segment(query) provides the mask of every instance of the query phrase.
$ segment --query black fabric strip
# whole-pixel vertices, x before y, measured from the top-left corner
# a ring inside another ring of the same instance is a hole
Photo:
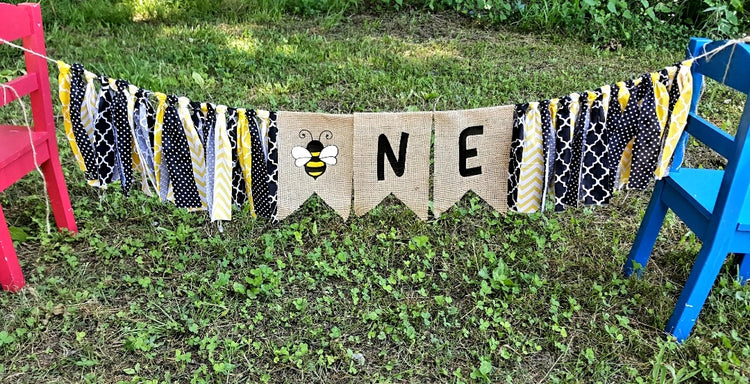
[[[272,217],[270,204],[268,182],[267,168],[266,159],[262,148],[260,130],[256,118],[256,111],[248,111],[249,130],[251,137],[251,149],[252,163],[251,172],[252,182],[251,189],[255,211],[258,216],[269,219]]]
[[[86,168],[85,174],[86,180],[98,180],[98,170],[94,148],[82,122],[82,106],[85,93],[86,84],[84,71],[84,67],[81,64],[77,63],[71,66],[70,104],[69,109],[72,127],[74,136]]]
[[[97,101],[97,106],[96,117],[94,125],[94,138],[97,156],[98,174],[99,180],[104,186],[114,181],[119,175],[115,166],[116,158],[115,129],[112,116],[112,92],[108,78],[101,75],[98,79],[101,85],[101,91],[100,96]]]
[[[515,106],[514,112],[512,134],[508,172],[507,199],[508,209],[513,210],[517,210],[517,205],[518,185],[520,178],[520,171],[524,147],[523,143],[524,139],[524,121],[526,112],[528,108],[528,104],[519,104]]]
[[[560,100],[558,110],[556,116],[556,126],[557,128],[555,140],[556,150],[556,156],[554,166],[554,182],[555,204],[555,211],[562,211],[565,207],[563,201],[568,189],[568,182],[570,178],[570,167],[572,156],[573,123],[570,108],[572,100],[568,95]]]
[[[116,137],[116,142],[115,142],[122,190],[124,195],[128,196],[133,180],[133,166],[132,162],[133,138],[128,120],[127,99],[125,93],[129,85],[127,81],[123,80],[116,80],[117,90],[112,90],[113,94],[112,101],[112,116],[115,127]]]
[[[166,163],[173,189],[175,200],[175,206],[182,208],[201,208],[202,204],[193,173],[191,156],[187,139],[176,106],[177,100],[176,96],[171,95],[167,97],[167,105],[164,114],[164,120],[163,131],[168,144],[163,147]]]

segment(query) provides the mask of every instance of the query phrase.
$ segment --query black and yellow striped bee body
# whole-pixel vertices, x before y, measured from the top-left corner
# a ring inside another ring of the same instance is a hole
[[[317,140],[312,140],[306,147],[309,152],[311,156],[310,160],[305,163],[304,168],[307,174],[315,179],[320,176],[325,172],[326,168],[326,163],[320,160],[320,154],[324,147],[322,143]]]
[[[338,149],[335,145],[325,146],[321,142],[319,136],[318,140],[312,139],[305,147],[297,146],[292,149],[291,154],[295,161],[296,167],[304,167],[305,173],[314,179],[316,179],[324,174],[328,165],[335,165],[337,162]],[[312,137],[312,134],[307,130],[300,131],[300,138],[306,138],[305,132]],[[319,135],[322,136],[327,133],[326,140],[332,139],[332,134],[326,130]]]

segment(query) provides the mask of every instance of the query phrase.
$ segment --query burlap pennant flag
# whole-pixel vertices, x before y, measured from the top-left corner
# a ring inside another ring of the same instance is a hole
[[[314,193],[346,220],[349,216],[351,205],[353,158],[354,149],[353,138],[353,116],[316,113],[279,112],[277,119],[279,135],[279,157],[278,218],[282,219],[288,216],[303,204]]]
[[[357,139],[354,144],[354,210],[357,215],[363,215],[376,206],[386,197],[392,193],[423,220],[427,220],[431,128],[433,112],[414,112],[412,113],[354,113],[354,135]]]
[[[446,211],[471,189],[496,210],[502,213],[507,210],[507,173],[512,132],[514,105],[458,111],[435,112],[434,191],[434,204],[433,209],[436,216]]]

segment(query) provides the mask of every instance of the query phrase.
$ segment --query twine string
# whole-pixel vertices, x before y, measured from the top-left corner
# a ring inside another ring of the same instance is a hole
[[[13,43],[12,42],[0,37],[0,42],[4,43],[10,46],[21,50],[26,52],[44,59],[48,61],[54,62],[58,61],[47,56],[27,48],[17,44]]]

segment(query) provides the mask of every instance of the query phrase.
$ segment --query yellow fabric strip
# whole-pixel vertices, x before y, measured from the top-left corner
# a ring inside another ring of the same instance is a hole
[[[675,105],[670,118],[668,135],[655,173],[657,178],[661,178],[668,175],[668,167],[680,138],[686,125],[689,113],[689,109],[693,92],[693,85],[692,74],[690,70],[693,60],[688,60],[683,62],[672,86],[678,86],[680,91],[680,95]]]
[[[550,112],[552,128],[553,134],[556,130],[556,115],[559,108],[558,103],[559,105],[559,98],[555,98],[550,100],[549,108]]]
[[[524,145],[518,185],[517,206],[518,212],[525,213],[530,213],[538,211],[541,206],[541,201],[543,184],[544,168],[543,143],[541,121],[541,116],[538,102],[530,103],[525,117],[524,126]]]
[[[256,217],[252,195],[252,178],[251,174],[252,166],[252,156],[251,135],[249,129],[249,123],[245,108],[238,108],[238,144],[237,142],[238,157],[242,171],[246,189],[248,207],[249,207],[252,217]]]
[[[86,172],[86,167],[78,146],[73,132],[70,114],[70,91],[71,81],[70,66],[62,61],[57,61],[59,72],[58,80],[59,86],[59,98],[61,102],[65,135],[68,140],[77,163],[79,167],[82,171]]]
[[[660,136],[663,135],[664,129],[666,127],[669,107],[669,96],[667,87],[661,83],[659,73],[651,73],[651,78],[654,85],[654,92],[656,111],[658,121],[660,126],[661,132]]]
[[[677,66],[669,66],[671,67],[667,67],[668,77],[669,78],[668,87],[671,87],[673,83],[674,85],[674,80],[678,70]]]
[[[599,93],[594,91],[586,91],[588,107],[591,108],[593,104],[593,103],[599,95]]]
[[[633,138],[626,146],[623,152],[618,168],[618,176],[615,180],[620,180],[616,187],[617,189],[621,188],[629,182],[630,166],[632,159],[632,153],[634,142]],[[618,82],[617,84],[619,88],[618,96],[618,102],[623,112],[626,107],[630,97],[630,93],[625,83],[623,82]]]
[[[200,198],[202,204],[202,208],[192,208],[188,210],[203,210],[207,209],[207,197],[206,193],[207,177],[204,147],[190,115],[189,108],[190,99],[181,96],[178,100],[178,113],[184,129],[191,155],[193,174]]]
[[[156,119],[154,129],[154,165],[155,185],[157,193],[161,196],[161,187],[162,159],[163,155],[162,150],[163,125],[166,106],[166,94],[162,93],[155,93],[158,103],[156,113]]]
[[[231,220],[231,204],[232,170],[231,145],[227,131],[226,116],[227,107],[223,105],[216,106],[216,119],[214,143],[215,149],[214,183],[213,194],[213,206],[211,212],[211,220]]]
[[[603,101],[602,99],[603,107],[605,112],[605,116],[608,111],[611,95],[611,87],[608,85],[607,85],[600,87],[601,93],[603,96]]]
[[[97,107],[96,103],[98,97],[94,82],[97,76],[91,72],[85,71],[86,85],[84,96],[84,98],[81,109],[82,115],[82,122],[92,143],[94,142],[94,124],[96,116]]]

